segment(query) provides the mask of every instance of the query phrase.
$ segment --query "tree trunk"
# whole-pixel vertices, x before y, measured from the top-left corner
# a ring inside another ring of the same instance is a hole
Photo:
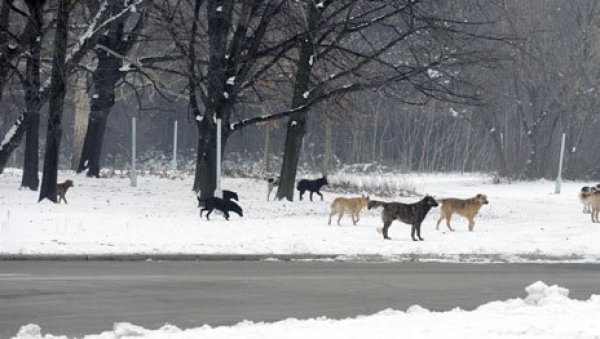
[[[267,122],[265,125],[265,140],[264,145],[263,162],[265,174],[270,172],[270,152],[271,154],[270,145],[270,140],[271,128],[272,122]]]
[[[333,155],[333,134],[333,123],[330,117],[326,117],[325,124],[325,152],[323,160],[323,164],[322,166],[324,173],[328,173],[330,169],[332,161]]]
[[[9,41],[10,35],[6,30],[0,30],[0,101],[1,101],[4,88],[7,82],[9,69],[8,64],[10,62],[7,57],[8,47],[7,41]],[[10,11],[10,5],[14,0],[2,0],[2,4],[0,7],[0,22],[4,24],[7,30],[9,25]]]
[[[29,47],[30,56],[27,60],[26,69],[26,81],[25,98],[28,115],[25,150],[23,173],[21,187],[26,187],[32,190],[37,190],[39,185],[39,146],[40,98],[39,94],[40,82],[40,62],[43,20],[42,9],[46,0],[40,1],[28,0],[26,3],[29,9],[31,16],[31,25],[35,31],[35,34],[30,34]]]
[[[88,125],[88,121],[90,113],[90,105],[86,90],[86,77],[82,74],[80,74],[77,79],[75,87],[75,93],[74,97],[75,105],[75,112],[73,132],[73,152],[71,162],[71,169],[78,170],[83,149],[83,146]]]
[[[54,39],[53,64],[51,76],[51,94],[48,113],[48,129],[46,139],[46,144],[42,182],[39,199],[40,201],[46,198],[56,203],[57,201],[57,176],[62,128],[61,124],[65,94],[66,94],[66,79],[67,75],[65,67],[66,52],[69,29],[68,25],[69,19],[70,9],[67,1],[59,1],[58,5],[56,23],[56,31]]]
[[[217,158],[216,147],[216,124],[205,119],[199,125],[199,132],[198,147],[194,185],[193,190],[199,193],[202,198],[212,197],[216,188],[216,162]],[[222,127],[222,134],[221,155],[224,154],[225,147],[229,134],[226,129]]]
[[[89,119],[82,150],[77,171],[78,173],[87,170],[87,177],[99,177],[100,169],[100,160],[102,151],[103,141],[107,123],[109,108],[105,110],[96,110],[92,109]]]
[[[28,113],[22,113],[16,120],[13,125],[9,130],[5,138],[0,144],[0,175],[5,168],[12,153],[19,145],[26,130],[26,126],[28,118]]]
[[[88,124],[77,169],[78,173],[85,171],[88,177],[99,177],[101,165],[101,157],[104,138],[108,117],[115,103],[115,89],[117,83],[124,73],[119,70],[123,65],[123,60],[115,55],[102,49],[96,49],[96,55],[98,59],[98,64],[95,70],[92,74],[93,88],[93,93],[90,98]],[[128,43],[126,46],[122,40],[124,33],[124,26],[125,16],[120,19],[112,23],[111,28],[99,41],[99,43],[122,55],[126,54],[131,47]],[[117,13],[121,7],[116,2],[111,5],[111,13]]]
[[[291,115],[287,124],[286,139],[284,148],[284,152],[279,184],[277,194],[277,199],[281,199],[285,198],[289,201],[293,201],[294,189],[298,163],[302,145],[303,138],[306,133],[306,126],[308,111],[302,110]],[[296,71],[294,92],[292,103],[293,108],[302,106],[308,99],[311,93],[307,92],[309,87],[312,64],[311,60],[314,52],[313,48],[312,37],[308,34],[302,39]],[[313,29],[316,27],[320,12],[310,1],[308,5],[308,27]]]

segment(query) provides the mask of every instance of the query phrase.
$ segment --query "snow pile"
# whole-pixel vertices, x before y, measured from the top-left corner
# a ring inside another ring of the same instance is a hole
[[[513,299],[485,304],[472,311],[465,311],[457,308],[444,312],[433,312],[416,305],[409,308],[406,312],[394,310],[385,310],[372,315],[338,320],[323,317],[301,320],[292,318],[273,323],[243,321],[233,326],[212,327],[208,325],[184,330],[168,324],[156,330],[150,330],[127,323],[116,323],[112,331],[108,331],[95,335],[86,335],[84,339],[124,339],[128,338],[145,339],[190,339],[194,338],[213,339],[229,338],[264,339],[326,338],[330,339],[363,338],[443,338],[447,339],[482,338],[490,339],[525,338],[563,339],[568,338],[597,338],[600,334],[600,296],[594,294],[587,300],[581,301],[568,298],[568,290],[557,286],[548,286],[542,282],[537,282],[526,288],[528,295],[525,299]],[[23,327],[13,339],[62,339],[67,337],[48,334],[43,335],[39,326],[31,324]]]

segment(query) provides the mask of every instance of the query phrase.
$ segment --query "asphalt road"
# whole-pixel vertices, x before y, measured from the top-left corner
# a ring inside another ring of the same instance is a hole
[[[245,319],[257,321],[274,321],[290,317],[306,318],[325,315],[337,318],[373,313],[387,308],[404,309],[416,303],[433,310],[447,310],[457,306],[468,310],[488,301],[525,296],[523,287],[538,280],[570,288],[571,297],[583,299],[600,292],[600,265],[464,264],[414,263],[270,262],[123,262],[0,261],[0,338],[10,338],[23,324],[34,323],[41,325],[43,333],[61,334],[70,336],[95,333],[112,329],[113,323],[123,321],[154,329],[168,322],[182,328],[197,327],[203,324],[218,325],[232,324]]]

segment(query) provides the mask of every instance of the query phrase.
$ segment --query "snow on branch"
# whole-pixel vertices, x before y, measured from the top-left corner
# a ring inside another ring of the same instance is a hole
[[[17,119],[13,125],[8,131],[5,135],[3,140],[0,144],[0,151],[3,151],[6,146],[10,144],[13,140],[17,133],[17,132],[22,125],[25,120],[26,116],[25,114],[21,114]]]

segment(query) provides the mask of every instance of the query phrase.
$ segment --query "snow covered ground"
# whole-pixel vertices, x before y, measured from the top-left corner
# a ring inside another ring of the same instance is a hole
[[[340,255],[339,260],[390,260],[507,261],[513,262],[538,261],[600,262],[600,224],[592,224],[589,215],[584,214],[576,195],[584,182],[563,183],[563,194],[554,195],[554,182],[542,181],[493,185],[489,177],[476,174],[462,175],[457,174],[384,176],[352,177],[354,181],[374,182],[396,180],[404,185],[410,185],[420,193],[428,193],[438,197],[470,197],[480,192],[488,195],[490,204],[482,208],[474,232],[468,232],[466,220],[456,215],[452,221],[456,232],[449,232],[442,224],[440,232],[434,229],[440,211],[435,208],[425,220],[422,232],[425,242],[414,242],[409,238],[410,226],[395,222],[390,229],[391,241],[384,241],[375,229],[381,226],[380,211],[363,211],[361,220],[357,226],[352,226],[348,215],[342,221],[342,226],[327,226],[329,204],[339,193],[324,191],[325,201],[266,202],[266,182],[252,179],[224,179],[224,187],[238,191],[245,218],[233,214],[229,222],[214,212],[211,221],[199,220],[196,198],[191,190],[192,178],[174,180],[151,177],[138,177],[138,188],[130,188],[128,179],[91,179],[68,172],[61,172],[58,180],[73,179],[76,185],[67,193],[68,205],[57,205],[47,202],[37,203],[38,193],[19,189],[20,171],[8,169],[0,178],[0,255],[32,255],[181,254],[327,254]],[[419,198],[398,198],[394,200],[412,202]]]
[[[323,317],[303,320],[289,319],[273,323],[256,323],[245,321],[233,326],[213,327],[207,325],[190,329],[180,329],[170,324],[156,330],[145,329],[128,323],[117,323],[112,330],[95,335],[84,336],[88,339],[123,339],[127,338],[146,339],[154,338],[173,339],[201,338],[206,339],[230,338],[259,339],[278,338],[399,338],[484,338],[488,339],[501,338],[542,338],[546,339],[559,338],[599,338],[600,332],[600,295],[593,295],[587,300],[573,300],[568,297],[568,290],[555,285],[549,287],[540,281],[526,287],[527,297],[487,303],[471,311],[465,311],[458,308],[444,312],[432,312],[417,305],[411,306],[405,311],[392,310],[388,309],[372,315],[355,317],[351,319],[334,320]],[[30,324],[21,328],[15,339],[56,339],[65,337],[43,333],[38,325]]]

